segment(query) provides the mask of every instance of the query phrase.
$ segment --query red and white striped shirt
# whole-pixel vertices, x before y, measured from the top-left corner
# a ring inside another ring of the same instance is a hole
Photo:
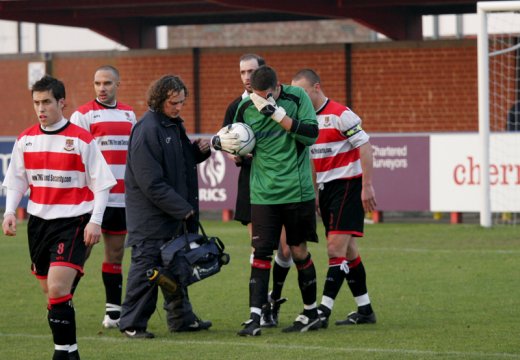
[[[100,152],[91,134],[81,128],[62,119],[63,126],[55,131],[43,131],[38,123],[22,132],[15,142],[10,163],[3,183],[4,187],[23,193],[30,189],[30,193],[27,210],[29,214],[48,220],[53,219],[79,216],[92,212],[94,207],[94,193],[108,189],[115,185],[115,180],[106,162]]]
[[[361,119],[347,107],[331,100],[328,98],[324,105],[317,112],[317,117],[319,129],[319,135],[317,141],[310,149],[316,173],[316,180],[319,185],[325,183],[338,179],[348,179],[361,176],[362,172],[359,147],[369,141],[369,136],[365,133],[361,127]]]
[[[71,116],[71,122],[89,131],[95,139],[113,174],[117,181],[117,185],[111,189],[107,206],[112,207],[125,207],[125,203],[124,194],[125,190],[124,183],[124,177],[128,144],[131,131],[136,122],[136,118],[135,114],[130,106],[118,102],[112,107],[102,104],[94,99],[78,108]]]

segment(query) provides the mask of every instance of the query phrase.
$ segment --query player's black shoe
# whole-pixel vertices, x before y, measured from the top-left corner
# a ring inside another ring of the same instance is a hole
[[[203,320],[197,317],[193,323],[180,327],[179,329],[171,330],[171,332],[192,332],[204,330],[208,330],[212,325],[212,322],[208,320]]]
[[[260,336],[261,334],[261,329],[260,324],[259,322],[252,319],[250,319],[245,322],[241,324],[245,327],[243,329],[237,332],[237,335],[242,336]]]
[[[301,314],[297,316],[297,317],[291,326],[283,329],[282,332],[304,332],[314,330],[318,330],[321,326],[321,321],[319,317],[314,318],[310,318],[305,315]]]
[[[152,333],[145,330],[147,329],[139,329],[135,328],[137,329],[127,329],[123,331],[122,330],[123,334],[129,338],[136,339],[150,339],[155,337],[156,336]]]
[[[271,298],[271,294],[269,294],[269,298],[271,305],[271,315],[274,326],[278,325],[279,314],[280,310],[280,306],[288,300],[287,298],[273,299]]]
[[[268,303],[262,307],[262,314],[260,322],[261,327],[269,328],[271,327],[275,327],[278,325],[278,321],[280,306],[288,300],[287,298],[273,299],[271,296],[272,292],[270,292],[268,298]]]
[[[318,315],[320,319],[321,323],[321,327],[325,329],[328,328],[328,324],[330,315],[331,314],[331,310],[326,307],[327,306],[321,305],[318,308]]]
[[[334,323],[337,325],[349,325],[370,324],[375,324],[376,322],[376,317],[374,312],[368,315],[364,315],[357,312],[352,312],[347,315],[347,318],[344,320],[339,320]]]
[[[266,328],[276,327],[277,324],[274,321],[272,315],[271,307],[271,303],[267,303],[262,306],[262,311],[260,321],[260,326]]]

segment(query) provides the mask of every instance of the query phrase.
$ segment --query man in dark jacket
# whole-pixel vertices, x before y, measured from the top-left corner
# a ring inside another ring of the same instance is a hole
[[[126,246],[132,248],[131,262],[127,283],[126,296],[122,306],[120,329],[129,338],[151,338],[155,336],[146,330],[148,321],[155,309],[158,295],[157,286],[152,291],[145,271],[161,265],[160,247],[183,228],[182,222],[186,221],[188,231],[196,233],[198,229],[198,197],[197,164],[207,159],[210,155],[209,142],[200,140],[191,142],[187,136],[180,113],[189,92],[179,76],[166,75],[155,82],[149,89],[147,99],[149,109],[135,126],[130,138],[125,176],[128,236]],[[167,313],[167,323],[170,331],[175,332],[209,329],[211,321],[202,321],[194,314],[188,297],[187,288],[172,294],[162,289],[165,301],[164,308]]]

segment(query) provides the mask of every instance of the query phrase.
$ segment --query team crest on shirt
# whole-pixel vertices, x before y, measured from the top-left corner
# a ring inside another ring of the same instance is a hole
[[[67,151],[73,151],[74,149],[74,139],[65,139],[65,145],[64,150]]]
[[[329,116],[325,116],[323,123],[323,127],[330,127],[331,125],[330,117]]]
[[[125,115],[128,121],[131,121],[132,120],[130,114],[127,112],[125,112]]]

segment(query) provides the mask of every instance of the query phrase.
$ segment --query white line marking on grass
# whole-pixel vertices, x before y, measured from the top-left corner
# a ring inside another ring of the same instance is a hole
[[[96,336],[82,336],[78,338],[81,347],[81,342],[86,341],[90,341],[99,342],[99,341],[119,343],[141,341],[153,343],[163,343],[172,344],[176,346],[190,345],[227,346],[238,346],[262,348],[267,351],[275,348],[285,350],[299,350],[344,353],[353,353],[351,352],[366,353],[415,355],[446,356],[480,358],[489,358],[520,359],[520,354],[506,353],[471,352],[455,351],[438,351],[407,349],[362,348],[347,347],[314,346],[282,344],[262,343],[258,344],[245,339],[239,342],[235,341],[211,341],[203,340],[199,341],[187,340],[177,340],[169,338],[141,339],[137,340],[133,339],[108,337]],[[12,334],[0,333],[0,337],[14,337],[24,339],[30,338],[43,339],[50,339],[51,335],[21,334]]]
[[[386,252],[384,251],[395,252],[404,252],[427,253],[462,253],[467,254],[471,253],[478,254],[520,254],[520,250],[512,250],[490,249],[477,249],[479,250],[471,249],[436,249],[414,248],[406,248],[370,247],[362,247],[363,251],[368,251],[375,252],[379,251]]]

